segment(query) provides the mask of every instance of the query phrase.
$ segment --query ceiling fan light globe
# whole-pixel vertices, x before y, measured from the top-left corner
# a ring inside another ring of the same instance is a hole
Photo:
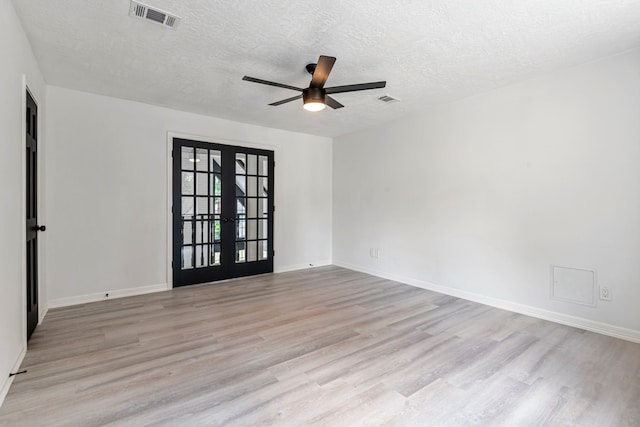
[[[326,105],[322,102],[318,101],[309,101],[303,105],[304,110],[315,112],[320,111],[324,109]]]

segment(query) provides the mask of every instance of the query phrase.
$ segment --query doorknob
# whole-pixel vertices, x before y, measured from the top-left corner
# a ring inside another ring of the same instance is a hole
[[[37,231],[43,231],[43,233],[46,229],[46,226],[43,225],[39,226],[37,225],[33,227],[32,230]]]

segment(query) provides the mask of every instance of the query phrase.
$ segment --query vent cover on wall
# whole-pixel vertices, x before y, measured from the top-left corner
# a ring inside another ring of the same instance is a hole
[[[149,20],[169,28],[176,28],[180,20],[178,16],[169,13],[136,1],[131,0],[130,12],[129,15],[137,18]]]

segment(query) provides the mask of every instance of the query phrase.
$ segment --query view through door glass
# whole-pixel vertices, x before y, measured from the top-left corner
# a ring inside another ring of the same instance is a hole
[[[175,138],[173,145],[173,285],[178,286],[215,281],[229,278],[273,272],[273,190],[273,151],[186,140]]]

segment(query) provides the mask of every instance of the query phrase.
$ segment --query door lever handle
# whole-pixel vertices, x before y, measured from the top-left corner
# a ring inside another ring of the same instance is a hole
[[[36,231],[40,231],[44,232],[46,230],[46,226],[42,225],[41,226],[35,225],[37,226],[32,227],[32,230]]]

